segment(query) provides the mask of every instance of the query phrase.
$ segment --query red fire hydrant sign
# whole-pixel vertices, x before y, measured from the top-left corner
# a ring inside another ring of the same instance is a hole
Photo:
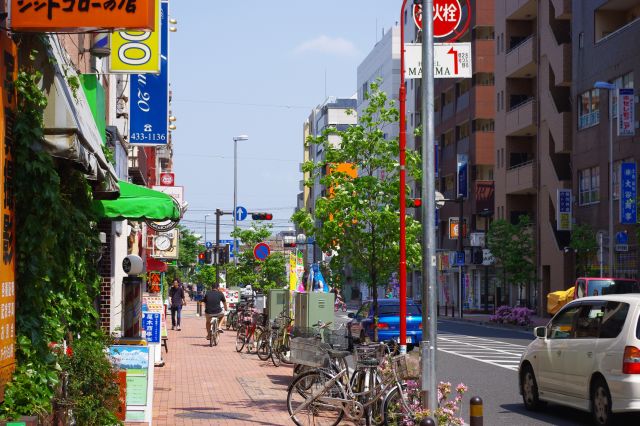
[[[434,0],[433,7],[433,35],[434,39],[445,39],[450,42],[454,41],[462,36],[469,27],[471,6],[469,0]],[[415,25],[422,30],[422,6],[418,4],[413,6],[413,14]]]

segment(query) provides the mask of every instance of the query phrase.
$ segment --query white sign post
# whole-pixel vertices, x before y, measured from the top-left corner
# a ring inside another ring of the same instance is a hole
[[[472,51],[470,42],[465,42],[461,43],[434,43],[434,78],[472,78]],[[405,79],[409,79],[422,78],[422,57],[421,44],[413,43],[405,43]]]

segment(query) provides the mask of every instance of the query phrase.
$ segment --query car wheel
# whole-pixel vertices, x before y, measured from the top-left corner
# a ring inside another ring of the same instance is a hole
[[[523,368],[521,374],[521,392],[526,409],[531,410],[538,410],[541,406],[541,402],[539,399],[539,395],[537,383],[533,369],[530,365],[526,364]]]
[[[602,378],[596,378],[591,387],[591,411],[594,424],[601,426],[604,426],[613,424],[612,417],[612,402],[611,395],[605,380]]]

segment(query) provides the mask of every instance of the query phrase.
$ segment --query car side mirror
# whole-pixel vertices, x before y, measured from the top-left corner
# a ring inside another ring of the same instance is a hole
[[[545,326],[539,326],[534,328],[534,335],[539,338],[543,338],[546,339],[547,337],[547,327]]]
[[[348,312],[347,317],[352,319],[355,318],[355,313],[351,313],[353,312],[349,313]]]

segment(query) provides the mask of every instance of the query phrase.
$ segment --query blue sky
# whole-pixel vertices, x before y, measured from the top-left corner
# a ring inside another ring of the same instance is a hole
[[[348,97],[356,93],[356,73],[358,65],[381,37],[382,29],[388,29],[398,21],[402,1],[382,0],[326,0],[319,2],[284,0],[260,1],[172,0],[170,16],[178,20],[178,32],[170,34],[170,78],[173,94],[172,112],[177,118],[177,130],[173,132],[175,184],[185,186],[185,196],[190,209],[182,223],[197,233],[204,234],[204,215],[218,208],[230,211],[233,205],[233,136],[249,134],[249,141],[238,143],[238,203],[251,211],[268,211],[274,214],[274,232],[289,228],[288,221],[295,208],[300,179],[299,166],[302,156],[302,125],[313,107],[329,96]],[[231,230],[231,215],[222,219],[221,235],[225,239]],[[209,241],[215,237],[214,215],[207,219],[207,234]]]

